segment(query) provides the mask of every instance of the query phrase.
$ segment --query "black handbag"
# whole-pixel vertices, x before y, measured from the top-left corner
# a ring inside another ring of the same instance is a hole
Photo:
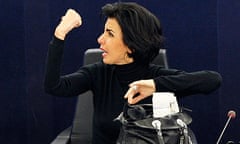
[[[147,104],[131,105],[125,104],[123,111],[115,120],[120,121],[122,125],[119,136],[117,140],[116,144],[192,144],[192,139],[189,135],[189,129],[187,126],[192,122],[192,118],[184,112],[178,112],[178,113],[159,118],[153,118],[152,104]]]

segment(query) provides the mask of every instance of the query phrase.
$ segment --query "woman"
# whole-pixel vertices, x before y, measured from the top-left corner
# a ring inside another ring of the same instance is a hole
[[[106,17],[106,21],[104,30],[97,40],[102,51],[102,55],[103,61],[81,67],[78,71],[68,75],[60,76],[60,68],[64,45],[64,40],[67,34],[74,28],[81,26],[82,23],[80,15],[72,9],[68,10],[58,26],[56,27],[53,40],[49,44],[48,58],[47,62],[45,80],[45,89],[47,93],[58,96],[75,96],[89,90],[93,92],[94,96],[93,100],[94,106],[93,129],[93,144],[108,144],[115,143],[118,136],[120,126],[112,120],[117,117],[122,110],[123,106],[126,101],[130,104],[143,103],[151,103],[151,97],[154,92],[173,92],[178,97],[201,93],[209,93],[217,89],[220,85],[221,81],[221,77],[218,73],[211,71],[201,71],[189,73],[183,71],[171,69],[164,69],[160,66],[149,64],[158,53],[160,48],[163,48],[163,39],[162,32],[159,20],[149,11],[136,3],[128,3],[123,2],[104,5],[102,12]]]

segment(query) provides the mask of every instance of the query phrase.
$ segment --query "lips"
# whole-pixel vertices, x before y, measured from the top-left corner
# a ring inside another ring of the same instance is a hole
[[[103,57],[105,57],[107,54],[107,50],[106,52],[103,48],[99,48],[103,51],[102,56]]]

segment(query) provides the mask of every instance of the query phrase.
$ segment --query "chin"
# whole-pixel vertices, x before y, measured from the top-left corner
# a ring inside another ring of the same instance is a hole
[[[103,58],[103,63],[106,64],[112,64],[112,63],[104,59]]]

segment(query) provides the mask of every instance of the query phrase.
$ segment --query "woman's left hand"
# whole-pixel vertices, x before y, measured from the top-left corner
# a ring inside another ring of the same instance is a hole
[[[130,84],[129,87],[128,91],[127,92],[124,97],[126,99],[128,99],[128,103],[131,104],[135,104],[140,101],[146,98],[146,97],[150,96],[156,91],[155,84],[153,80],[154,79],[149,79],[151,80],[142,80],[136,81]]]

